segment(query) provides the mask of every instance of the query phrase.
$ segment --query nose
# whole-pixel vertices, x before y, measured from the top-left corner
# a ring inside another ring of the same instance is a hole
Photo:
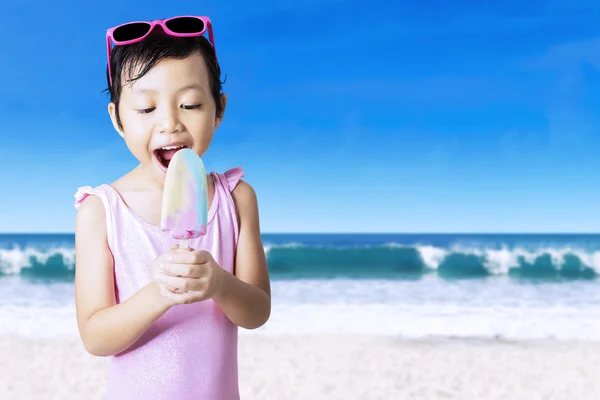
[[[178,108],[174,107],[163,107],[163,111],[160,115],[161,120],[159,126],[159,132],[168,134],[180,132],[182,127],[179,119],[178,112]]]

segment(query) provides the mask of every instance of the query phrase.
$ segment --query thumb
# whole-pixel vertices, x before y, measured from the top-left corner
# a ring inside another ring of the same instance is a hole
[[[188,252],[194,251],[194,249],[190,247],[189,247],[182,249],[179,244],[175,244],[174,246],[170,248],[170,251]]]

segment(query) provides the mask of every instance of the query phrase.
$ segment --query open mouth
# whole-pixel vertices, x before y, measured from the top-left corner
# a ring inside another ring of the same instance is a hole
[[[177,151],[188,147],[184,145],[173,145],[171,146],[167,146],[154,150],[154,154],[159,165],[165,172],[169,165],[171,160]]]

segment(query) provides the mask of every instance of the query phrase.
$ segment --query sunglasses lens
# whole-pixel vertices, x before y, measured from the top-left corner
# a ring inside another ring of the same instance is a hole
[[[122,42],[131,40],[138,39],[148,33],[150,29],[150,24],[141,22],[143,23],[132,23],[121,26],[116,29],[113,33],[113,37],[115,42]]]
[[[186,34],[193,33],[198,33],[203,31],[205,26],[204,22],[200,18],[186,17],[178,17],[169,20],[165,22],[167,28],[176,33]]]

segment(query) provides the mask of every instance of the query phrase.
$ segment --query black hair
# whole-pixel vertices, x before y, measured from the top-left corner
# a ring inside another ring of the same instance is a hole
[[[110,85],[110,79],[107,65],[106,75],[108,88],[104,90],[110,93],[110,101],[115,103],[117,124],[122,128],[119,112],[119,107],[124,72],[130,74],[125,79],[132,82],[142,77],[155,65],[160,61],[167,58],[183,59],[196,52],[202,56],[208,70],[210,90],[216,105],[216,117],[222,117],[224,105],[221,100],[222,88],[222,83],[220,79],[221,71],[217,61],[214,48],[204,36],[192,37],[176,37],[165,34],[162,30],[155,29],[150,35],[140,42],[128,45],[115,46],[109,60],[112,73],[112,85]]]

